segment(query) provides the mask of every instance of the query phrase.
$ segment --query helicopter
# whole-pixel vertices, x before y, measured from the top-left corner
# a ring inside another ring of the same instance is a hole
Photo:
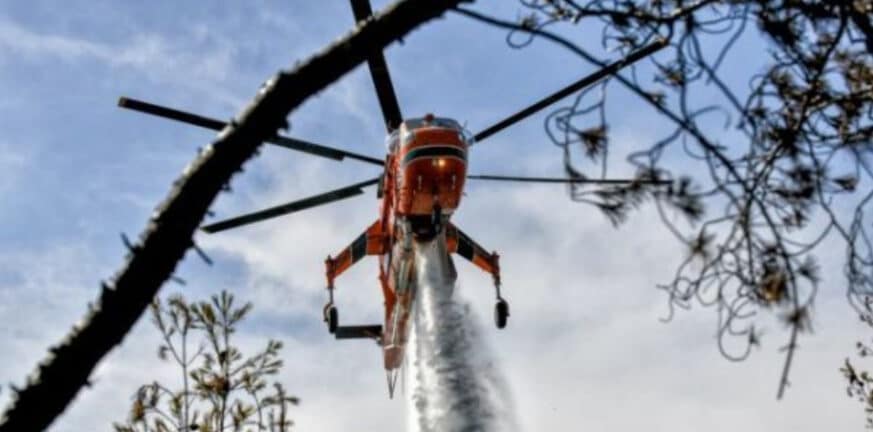
[[[380,158],[276,134],[268,143],[315,156],[341,161],[347,159],[378,166],[383,170],[377,177],[306,198],[202,226],[201,231],[212,234],[362,195],[365,187],[376,186],[376,197],[381,200],[377,219],[346,247],[325,260],[328,300],[323,309],[323,318],[329,332],[337,339],[373,339],[381,346],[387,378],[389,397],[393,397],[398,372],[402,366],[418,289],[416,259],[423,245],[438,242],[451,264],[450,254],[457,254],[490,275],[495,289],[494,323],[499,330],[505,328],[510,314],[509,303],[502,295],[498,252],[490,252],[451,222],[451,216],[459,209],[467,180],[565,184],[623,185],[633,184],[667,184],[657,179],[592,179],[577,177],[528,177],[497,175],[472,175],[467,173],[468,153],[475,145],[571,94],[590,86],[666,46],[662,39],[647,45],[476,133],[472,133],[453,118],[428,115],[405,118],[402,114],[383,52],[377,49],[368,55],[367,62],[387,131],[387,154]],[[384,305],[384,320],[382,324],[366,325],[340,325],[339,312],[333,301],[337,278],[367,255],[379,257],[379,279]],[[122,96],[117,104],[121,107],[218,131],[225,128],[226,122],[184,111]],[[373,16],[369,0],[350,0],[355,19],[359,23]]]

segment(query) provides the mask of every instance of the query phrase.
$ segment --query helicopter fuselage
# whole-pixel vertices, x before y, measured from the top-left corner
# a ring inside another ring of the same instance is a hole
[[[467,173],[467,151],[472,140],[467,132],[454,120],[427,115],[423,118],[405,120],[387,138],[388,152],[379,190],[381,201],[380,218],[342,252],[326,261],[328,285],[332,298],[325,309],[325,319],[338,338],[375,338],[383,350],[384,366],[388,375],[389,390],[392,394],[397,374],[402,366],[418,292],[420,247],[439,241],[439,249],[451,263],[450,253],[457,253],[493,276],[495,285],[499,285],[498,254],[487,252],[448,221],[460,205]],[[384,325],[338,327],[335,320],[336,314],[332,301],[334,279],[365,255],[380,255],[379,276],[385,304]],[[447,277],[454,279],[454,268],[451,264],[452,274]]]

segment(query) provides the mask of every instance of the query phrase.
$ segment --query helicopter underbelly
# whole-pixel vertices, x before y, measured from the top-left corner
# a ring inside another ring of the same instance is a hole
[[[395,244],[392,254],[394,258],[391,265],[390,285],[394,298],[393,306],[386,320],[382,343],[384,354],[385,370],[392,370],[400,367],[402,361],[411,323],[415,296],[417,289],[416,261],[415,252],[411,237],[404,237],[404,241],[400,241]]]
[[[392,371],[402,366],[403,360],[415,314],[415,304],[420,293],[419,278],[422,261],[418,259],[418,255],[422,253],[420,247],[434,247],[431,241],[423,242],[413,241],[408,237],[404,237],[407,241],[398,241],[394,248],[393,255],[397,258],[392,264],[392,289],[395,301],[390,313],[386,318],[382,339],[382,345],[384,352],[384,362],[386,371]],[[453,262],[448,255],[445,232],[443,232],[432,242],[438,242],[437,246],[441,252],[440,257],[445,259],[451,275],[451,279],[455,279],[457,275]]]
[[[402,362],[406,345],[408,341],[409,332],[412,321],[412,317],[415,294],[418,286],[411,286],[409,292],[397,297],[397,301],[391,315],[388,319],[383,341],[384,357],[384,365],[386,370],[392,370],[400,367]],[[415,281],[411,283],[415,285]]]

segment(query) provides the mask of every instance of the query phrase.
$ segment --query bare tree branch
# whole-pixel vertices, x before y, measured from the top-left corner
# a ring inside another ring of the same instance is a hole
[[[616,84],[631,92],[672,125],[672,131],[630,154],[627,161],[643,176],[676,181],[667,191],[651,188],[618,188],[594,190],[577,185],[570,187],[570,199],[597,206],[614,225],[623,221],[630,210],[647,200],[654,202],[664,225],[689,251],[670,282],[657,286],[668,295],[669,316],[696,303],[717,311],[718,348],[726,359],[743,361],[761,341],[753,320],[761,310],[775,312],[789,329],[777,397],[783,397],[801,332],[811,331],[811,311],[821,276],[814,254],[829,236],[846,245],[845,274],[851,305],[873,291],[873,239],[869,237],[873,146],[873,30],[870,1],[821,2],[814,0],[587,0],[518,0],[530,13],[513,23],[466,9],[455,9],[467,17],[507,30],[507,45],[523,49],[539,38],[558,44],[597,68],[606,63],[593,53],[606,50],[629,53],[656,38],[666,38],[671,45],[650,58],[649,68],[636,65],[591,88],[583,89],[574,100],[554,110],[546,119],[545,133],[562,154],[566,172],[571,177],[586,177],[586,164],[593,164],[605,178],[610,150],[608,95]],[[735,64],[729,80],[722,79],[721,67],[738,40],[757,28],[762,71]],[[571,26],[602,34],[597,47],[587,35],[575,42]],[[736,85],[738,70],[749,73],[748,88]]]
[[[137,242],[131,246],[127,261],[111,282],[103,284],[100,296],[81,321],[60,344],[50,349],[50,355],[39,366],[25,388],[19,390],[0,423],[0,432],[44,430],[62,413],[88,379],[98,362],[115,346],[119,344],[150,303],[160,287],[172,274],[177,264],[192,245],[192,236],[218,193],[256,152],[261,144],[286,126],[286,116],[311,95],[323,89],[363,62],[373,49],[380,49],[405,35],[422,23],[439,16],[447,9],[458,5],[463,0],[441,0],[423,1],[406,0],[397,2],[321,52],[288,72],[281,72],[265,84],[252,103],[244,109],[188,167],[174,185],[165,201],[159,206]]]

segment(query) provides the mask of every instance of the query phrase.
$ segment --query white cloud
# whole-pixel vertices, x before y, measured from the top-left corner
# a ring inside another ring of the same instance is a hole
[[[37,362],[43,360],[50,345],[57,343],[68,332],[69,328],[83,316],[87,301],[94,298],[98,285],[93,275],[104,273],[105,269],[95,261],[94,256],[85,246],[74,244],[62,244],[36,253],[28,250],[0,251],[0,316],[5,324],[0,329],[0,340],[4,341],[4,352],[1,369],[0,383],[22,385],[24,377],[33,372]],[[0,405],[4,406],[9,399],[9,391],[4,391],[0,396]]]
[[[238,107],[246,100],[227,89],[231,74],[237,64],[235,46],[228,41],[216,37],[209,40],[215,44],[204,44],[203,37],[197,38],[197,27],[191,30],[195,37],[191,38],[179,37],[171,39],[159,34],[140,33],[124,40],[112,41],[91,40],[81,37],[37,32],[12,22],[0,20],[0,53],[5,53],[8,59],[37,61],[42,60],[68,62],[97,61],[111,68],[128,70],[141,75],[156,83],[182,86],[206,95],[228,106]]]

